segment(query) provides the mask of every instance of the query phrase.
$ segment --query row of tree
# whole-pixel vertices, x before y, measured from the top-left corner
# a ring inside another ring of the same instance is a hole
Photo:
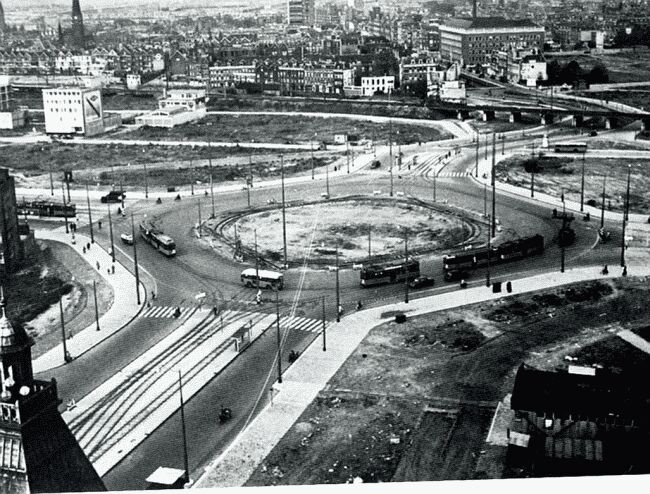
[[[551,60],[547,65],[548,83],[553,85],[564,84],[574,85],[581,80],[588,84],[592,84],[605,83],[609,82],[609,76],[607,68],[601,64],[597,64],[589,70],[583,69],[577,61],[573,60],[565,64],[562,64],[556,60]]]

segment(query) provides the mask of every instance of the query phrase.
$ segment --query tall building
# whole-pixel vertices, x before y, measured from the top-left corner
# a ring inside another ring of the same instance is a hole
[[[313,25],[315,21],[315,0],[287,0],[288,24],[291,25]]]
[[[3,7],[1,3],[0,4],[0,31],[3,32],[6,30],[5,16]]]
[[[69,429],[58,411],[59,403],[56,381],[38,381],[34,379],[31,358],[31,348],[33,341],[22,327],[12,325],[6,316],[4,296],[0,303],[0,492],[23,493],[99,491],[106,490],[100,478]]]
[[[543,48],[545,30],[528,19],[507,19],[499,17],[479,17],[475,18],[453,18],[442,22],[439,27],[440,35],[440,52],[443,59],[453,62],[459,61],[464,65],[469,65],[489,63],[494,53],[499,50],[510,49],[534,49],[541,52]]]
[[[89,136],[104,132],[104,116],[100,89],[92,88],[74,87],[70,86],[43,90],[43,103],[46,134],[77,134]]]
[[[18,225],[14,178],[9,175],[9,170],[1,167],[0,172],[0,229],[1,239],[0,262],[0,269],[3,276],[16,270],[22,255]]]
[[[73,0],[72,9],[72,26],[71,41],[73,45],[81,48],[85,48],[85,35],[83,22],[83,18],[80,7],[79,0]]]

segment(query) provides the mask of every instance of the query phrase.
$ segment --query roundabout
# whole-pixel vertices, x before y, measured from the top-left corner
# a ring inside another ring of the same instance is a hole
[[[408,237],[408,252],[413,255],[431,254],[460,248],[464,245],[484,241],[486,226],[484,221],[461,210],[410,198],[392,198],[356,195],[323,201],[293,203],[286,205],[284,216],[287,263],[289,267],[332,265],[336,260],[337,253],[341,265],[384,261],[404,256],[404,242]],[[202,227],[213,231],[214,236],[231,247],[233,255],[249,262],[255,257],[255,251],[264,264],[278,268],[283,265],[284,247],[282,206],[275,205],[232,213],[226,218],[207,221]]]

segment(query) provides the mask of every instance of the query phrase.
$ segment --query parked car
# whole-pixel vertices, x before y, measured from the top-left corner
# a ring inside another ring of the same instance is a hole
[[[120,237],[123,243],[127,244],[128,245],[133,245],[134,241],[133,236],[130,234],[121,234]]]
[[[424,276],[419,276],[410,282],[409,285],[410,288],[421,288],[431,286],[433,286],[435,281],[432,277]]]
[[[592,137],[595,136],[599,135],[597,134],[599,133],[595,130],[592,130],[589,135]]]
[[[382,163],[378,160],[376,160],[371,163],[370,168],[373,169],[380,168],[381,164]]]
[[[126,194],[122,191],[111,190],[107,195],[101,197],[101,203],[117,203],[122,201],[122,198],[126,196]]]

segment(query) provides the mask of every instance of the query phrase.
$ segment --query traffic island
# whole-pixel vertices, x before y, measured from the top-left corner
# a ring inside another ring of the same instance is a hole
[[[287,204],[285,209],[287,264],[291,267],[307,265],[316,269],[334,265],[338,254],[339,264],[345,266],[380,262],[404,256],[406,235],[409,255],[425,255],[485,242],[487,226],[482,218],[445,205],[429,203],[411,198],[391,198],[368,196],[351,196],[334,199]],[[264,264],[278,268],[283,265],[283,214],[281,205],[276,203],[254,210],[231,213],[229,217],[206,221],[202,230],[213,232],[212,238],[229,247],[232,256],[249,263],[254,262],[255,251]]]

